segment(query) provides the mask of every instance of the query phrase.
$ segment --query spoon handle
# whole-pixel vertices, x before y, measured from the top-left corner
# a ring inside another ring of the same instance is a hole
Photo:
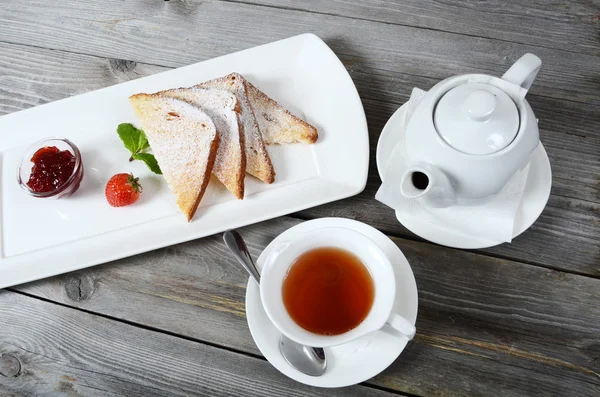
[[[260,285],[260,276],[246,245],[241,235],[236,230],[228,230],[222,235],[225,243],[234,255],[238,261],[248,272],[252,276],[256,283]]]
[[[312,376],[320,376],[325,372],[327,364],[324,349],[320,348],[304,346],[293,341],[282,334],[279,343],[280,351],[287,362],[293,367],[307,375]],[[260,285],[260,276],[246,245],[241,235],[235,230],[228,230],[223,235],[223,240],[239,262],[248,272],[258,285]],[[296,360],[300,356],[300,361]]]

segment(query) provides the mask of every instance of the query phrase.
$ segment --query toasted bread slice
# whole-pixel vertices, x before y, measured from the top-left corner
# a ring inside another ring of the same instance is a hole
[[[219,137],[214,124],[208,115],[199,109],[182,101],[153,94],[137,94],[130,97],[130,101],[139,119],[162,171],[164,177],[177,200],[177,204],[189,222],[192,219],[208,184],[219,144]]]
[[[247,88],[244,77],[236,73],[232,73],[224,77],[211,80],[200,84],[195,87],[206,88],[223,89],[235,94],[239,102],[241,111],[240,115],[244,135],[246,156],[246,171],[266,183],[270,183],[274,182],[275,172],[262,138],[261,133],[248,98]]]
[[[239,116],[240,108],[236,95],[226,90],[208,89],[192,87],[192,88],[175,89],[163,91],[156,94],[181,100],[201,109],[210,116],[216,127],[220,141],[213,170],[213,174],[239,199],[244,199],[244,179],[246,171],[246,156],[243,132]]]
[[[274,144],[283,144],[299,142],[311,144],[317,141],[318,135],[316,128],[297,117],[250,83],[246,82],[248,92],[248,96],[261,132],[263,140],[267,145]]]

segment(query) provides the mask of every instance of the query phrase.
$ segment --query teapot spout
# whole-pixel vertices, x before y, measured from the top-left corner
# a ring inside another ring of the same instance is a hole
[[[443,208],[453,205],[456,201],[454,189],[447,175],[436,167],[430,164],[420,163],[420,164],[412,166],[406,171],[402,179],[400,189],[403,196],[408,199],[417,199],[427,206],[435,208]]]

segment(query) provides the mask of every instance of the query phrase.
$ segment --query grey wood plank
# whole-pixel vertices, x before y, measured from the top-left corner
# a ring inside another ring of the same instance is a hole
[[[597,303],[600,298],[600,280],[402,239],[393,239],[407,257],[414,271],[419,289],[418,335],[395,363],[380,375],[370,380],[370,384],[416,395],[465,396],[469,395],[536,396],[566,395],[595,396],[600,392],[600,308]],[[64,304],[146,325],[249,353],[258,353],[249,333],[244,315],[246,273],[230,256],[220,236],[216,235],[59,277],[18,287],[20,291]],[[301,222],[290,218],[281,218],[241,229],[255,258],[268,242],[284,230]]]
[[[525,52],[534,52],[542,58],[544,65],[532,90],[533,93],[550,97],[600,104],[598,93],[600,70],[599,57],[534,46],[444,32],[334,16],[252,5],[211,0],[201,2],[177,1],[167,2],[140,0],[127,1],[111,0],[100,2],[88,0],[24,3],[18,0],[7,0],[0,11],[0,41],[31,45],[173,67],[180,66],[306,32],[313,32],[319,35],[340,55],[353,58],[357,69],[367,67],[441,79],[458,73],[481,72],[500,75]]]
[[[56,51],[10,44],[0,43],[0,115],[6,114],[72,96],[164,71],[169,68],[126,61],[118,59],[107,59],[61,51]]]
[[[478,36],[595,55],[600,55],[600,43],[598,37],[600,14],[600,4],[596,1],[577,0],[565,1],[523,1],[517,0],[476,2],[461,0],[436,1],[432,0],[406,0],[400,1],[386,0],[354,1],[339,0],[333,1],[311,0],[299,1],[287,0],[239,0],[240,2],[265,5],[356,18]]]
[[[530,101],[541,121],[542,140],[548,151],[553,169],[554,185],[550,202],[542,216],[530,230],[510,244],[482,251],[535,264],[596,276],[600,275],[598,265],[600,258],[600,220],[598,190],[598,176],[600,172],[600,142],[597,121],[600,117],[600,107],[532,95]],[[80,93],[166,70],[168,68],[144,64],[105,59],[97,57],[9,44],[0,44],[0,114],[8,113]],[[351,72],[363,101],[368,119],[371,138],[371,169],[366,191],[355,197],[304,211],[299,216],[309,218],[335,215],[359,219],[394,235],[415,237],[396,221],[392,211],[373,199],[380,182],[375,166],[375,150],[380,131],[387,120],[400,105],[408,99],[409,87],[416,86],[426,89],[435,83],[433,79],[411,75],[373,70]],[[384,82],[381,89],[371,83],[375,77]],[[352,58],[342,58],[348,68],[353,68]]]
[[[264,360],[155,332],[11,292],[0,290],[0,317],[4,321],[0,331],[0,361],[4,367],[12,367],[12,372],[0,375],[0,394],[20,393],[24,395],[105,396],[294,396],[368,396],[378,397],[398,395],[362,386],[334,390],[320,389],[299,384],[280,374]]]

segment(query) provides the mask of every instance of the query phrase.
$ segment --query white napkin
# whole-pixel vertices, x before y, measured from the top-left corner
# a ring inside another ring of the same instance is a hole
[[[398,141],[385,167],[383,178],[383,183],[375,195],[375,199],[394,209],[405,216],[418,216],[420,221],[429,223],[439,229],[445,229],[450,233],[462,236],[466,239],[473,238],[493,240],[499,244],[505,242],[511,242],[513,235],[516,212],[521,201],[529,170],[529,164],[514,175],[496,196],[477,205],[455,205],[445,208],[433,208],[427,207],[417,199],[407,199],[400,193],[400,181],[407,168],[404,152],[404,129],[398,132]],[[409,100],[403,121],[404,127],[416,105],[427,92],[414,87]]]

